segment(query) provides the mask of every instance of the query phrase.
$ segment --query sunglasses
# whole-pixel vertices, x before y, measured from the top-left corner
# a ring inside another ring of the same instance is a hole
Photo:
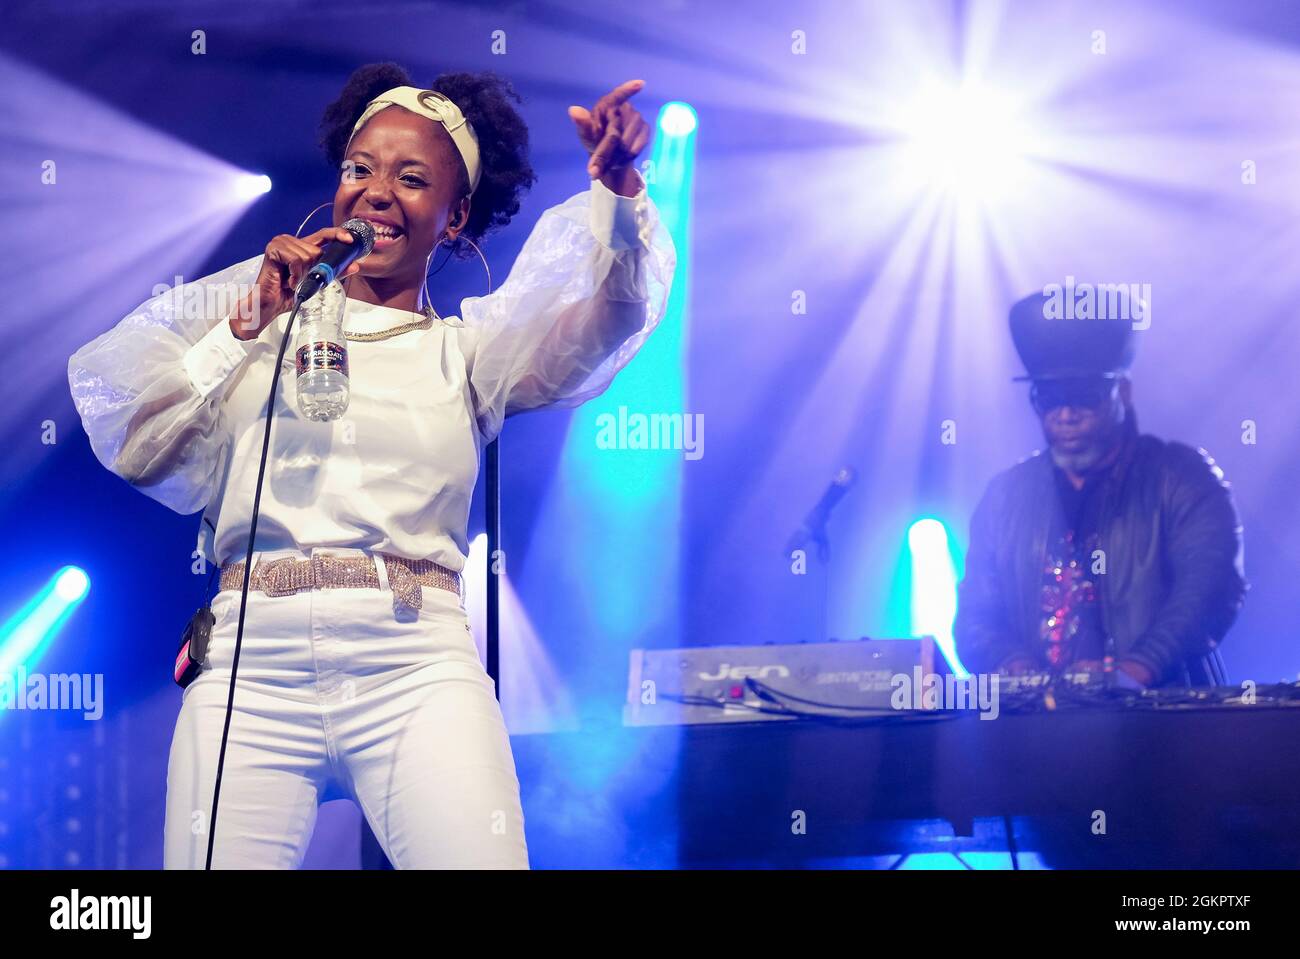
[[[1040,381],[1031,384],[1030,396],[1031,404],[1040,415],[1065,406],[1077,409],[1099,410],[1117,395],[1118,380],[1107,378],[1087,378]]]

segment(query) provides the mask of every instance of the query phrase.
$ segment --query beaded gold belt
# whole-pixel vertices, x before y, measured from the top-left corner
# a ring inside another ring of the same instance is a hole
[[[250,589],[259,589],[269,596],[284,596],[304,590],[320,588],[381,588],[375,559],[368,555],[317,555],[304,560],[290,556],[256,563],[250,581]],[[458,573],[429,560],[416,560],[380,553],[383,558],[396,609],[400,603],[418,611],[422,604],[421,586],[441,588],[460,595],[461,579]],[[242,590],[245,564],[243,560],[220,568],[220,590]]]

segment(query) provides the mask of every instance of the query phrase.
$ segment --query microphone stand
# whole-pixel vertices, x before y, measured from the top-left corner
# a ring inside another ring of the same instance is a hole
[[[807,555],[807,547],[815,546],[817,559],[821,567],[822,591],[820,606],[821,630],[815,641],[824,642],[829,641],[830,557],[830,549],[827,528],[830,513],[856,480],[856,470],[846,466],[837,471],[832,483],[787,543],[786,550],[787,556],[794,550],[803,549]]]
[[[830,549],[827,531],[823,522],[813,532],[811,543],[817,546],[817,558],[821,567],[822,590],[821,605],[821,630],[817,641],[826,642],[830,641],[829,628],[830,566]]]

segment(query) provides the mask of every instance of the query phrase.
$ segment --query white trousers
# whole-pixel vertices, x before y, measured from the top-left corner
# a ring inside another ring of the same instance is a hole
[[[216,825],[213,868],[295,868],[301,865],[314,827],[319,803],[336,795],[351,797],[359,806],[391,863],[398,868],[528,868],[519,786],[506,727],[489,678],[480,661],[461,597],[444,589],[422,586],[422,609],[395,614],[382,558],[374,555],[382,588],[317,589],[275,598],[250,590]],[[168,764],[164,868],[204,868],[208,827],[239,616],[240,590],[219,591],[212,604],[215,624],[206,668],[184,691]],[[364,550],[331,549],[269,551],[254,558],[305,557],[313,554],[358,555]]]

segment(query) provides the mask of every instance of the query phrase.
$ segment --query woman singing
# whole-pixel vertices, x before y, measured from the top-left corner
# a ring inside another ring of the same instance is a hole
[[[671,241],[633,163],[649,140],[649,126],[628,101],[643,83],[625,82],[587,109],[569,108],[586,156],[590,188],[543,213],[504,283],[491,294],[463,299],[459,317],[438,317],[424,291],[431,257],[440,245],[473,257],[478,239],[511,220],[532,180],[527,134],[511,84],[492,74],[446,73],[422,91],[393,63],[359,68],[323,117],[322,146],[338,175],[331,226],[306,236],[277,235],[259,256],[155,297],[70,357],[68,381],[97,459],[145,493],[182,514],[205,510],[198,545],[221,570],[212,638],[202,673],[185,688],[169,758],[164,863],[168,869],[204,866],[270,385],[297,284],[351,217],[369,221],[378,235],[373,250],[346,270],[343,329],[349,357],[350,402],[341,419],[316,422],[298,412],[290,350],[276,398],[213,849],[214,868],[293,867],[301,864],[321,801],[345,795],[357,801],[389,859],[397,868],[528,867],[518,780],[503,719],[468,626],[460,575],[467,561],[467,517],[481,450],[511,414],[548,406],[574,406],[602,392],[662,318],[676,260]]]

